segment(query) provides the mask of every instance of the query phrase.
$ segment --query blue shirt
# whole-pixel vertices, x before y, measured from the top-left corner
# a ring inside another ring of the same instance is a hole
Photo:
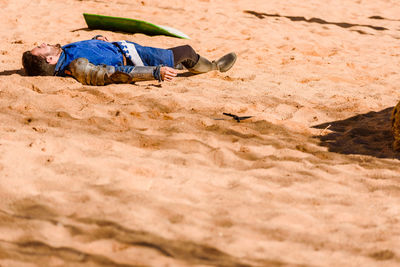
[[[62,47],[62,52],[55,68],[55,75],[60,76],[66,76],[65,70],[66,70],[72,61],[78,58],[86,58],[91,63],[95,65],[103,64],[117,67],[118,66],[122,66],[124,61],[122,51],[118,46],[118,42],[112,43],[100,40],[86,40],[69,44]],[[173,54],[172,50],[157,48],[143,46],[133,43],[136,47],[137,51],[145,66],[150,66],[165,65],[170,67],[174,67]]]

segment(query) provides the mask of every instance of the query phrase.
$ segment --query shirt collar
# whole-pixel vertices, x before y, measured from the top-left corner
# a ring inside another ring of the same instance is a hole
[[[66,57],[64,51],[62,51],[56,65],[55,70],[54,76],[55,75],[59,74],[60,69],[63,64],[65,61]]]

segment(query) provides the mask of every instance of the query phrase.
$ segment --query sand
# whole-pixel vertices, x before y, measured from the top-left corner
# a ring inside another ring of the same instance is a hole
[[[0,0],[0,169],[0,266],[400,266],[400,181],[399,154],[392,150],[389,116],[392,108],[400,99],[400,8],[396,0],[321,1],[207,0],[116,0],[62,1],[40,0]],[[112,40],[130,40],[145,45],[167,48],[188,43],[207,58],[214,59],[234,50],[238,56],[237,64],[228,72],[191,75],[183,71],[170,83],[144,82],[131,85],[83,86],[72,78],[25,76],[22,70],[21,53],[43,42],[64,44],[89,38],[100,33]],[[177,28],[190,36],[191,40],[86,29],[83,12],[141,19]],[[239,123],[227,116],[223,112],[252,117]]]

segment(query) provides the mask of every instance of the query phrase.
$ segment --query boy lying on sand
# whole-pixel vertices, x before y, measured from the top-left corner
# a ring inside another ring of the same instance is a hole
[[[107,38],[99,35],[92,39],[68,44],[62,47],[58,44],[56,45],[42,44],[29,51],[24,52],[22,59],[23,66],[27,75],[32,76],[43,75],[72,76],[83,84],[94,85],[105,85],[113,83],[130,83],[138,81],[156,80],[161,81],[171,81],[177,74],[176,68],[179,63],[193,73],[203,73],[214,70],[218,70],[222,72],[228,71],[232,67],[236,60],[236,53],[230,53],[215,61],[211,61],[197,54],[191,46],[187,45],[165,49],[150,47],[145,47],[135,43],[127,41],[109,42]]]

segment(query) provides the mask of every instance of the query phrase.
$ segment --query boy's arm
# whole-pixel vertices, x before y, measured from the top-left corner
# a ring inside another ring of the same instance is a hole
[[[112,83],[130,83],[138,81],[150,81],[148,80],[168,81],[172,80],[177,74],[176,70],[168,67],[158,66],[140,66],[136,67],[130,66],[124,66],[116,67],[104,65],[98,65],[96,66],[92,64],[85,58],[78,58],[71,62],[69,69],[73,77],[83,84],[90,85],[104,85]],[[128,69],[121,69],[123,68],[130,68]]]

